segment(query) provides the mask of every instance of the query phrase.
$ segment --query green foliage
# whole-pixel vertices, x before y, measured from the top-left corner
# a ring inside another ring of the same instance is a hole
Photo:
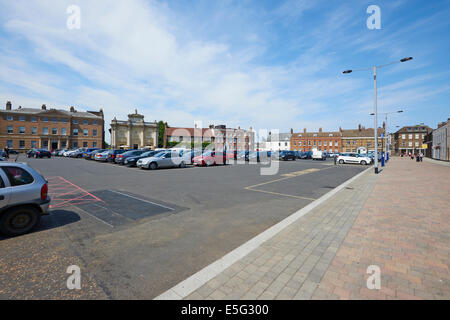
[[[165,128],[168,127],[169,127],[167,123],[168,122],[159,121],[158,124],[158,147],[161,148],[163,147],[164,141],[164,136]]]

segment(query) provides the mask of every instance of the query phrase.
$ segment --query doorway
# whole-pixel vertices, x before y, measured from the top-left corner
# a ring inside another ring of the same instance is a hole
[[[51,150],[55,150],[58,149],[58,142],[56,141],[52,141],[51,144]]]

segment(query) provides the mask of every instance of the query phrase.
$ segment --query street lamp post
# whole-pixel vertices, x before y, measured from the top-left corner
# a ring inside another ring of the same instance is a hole
[[[358,71],[364,71],[372,69],[373,70],[374,84],[374,166],[375,174],[378,174],[378,150],[377,129],[378,129],[377,124],[377,73],[377,69],[390,65],[394,64],[408,61],[414,59],[411,57],[407,57],[397,61],[382,65],[376,66],[374,66],[370,68],[359,69],[355,70],[346,70],[342,73],[347,74]]]

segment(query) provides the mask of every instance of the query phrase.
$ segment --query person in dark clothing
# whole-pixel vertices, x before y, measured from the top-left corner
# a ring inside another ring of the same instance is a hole
[[[5,158],[9,158],[9,149],[7,145],[4,149],[5,154]]]

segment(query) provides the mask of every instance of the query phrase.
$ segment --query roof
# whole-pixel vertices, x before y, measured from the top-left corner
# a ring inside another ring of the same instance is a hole
[[[429,126],[421,124],[417,125],[407,126],[405,126],[399,129],[396,133],[405,132],[405,133],[412,132],[429,132],[433,130],[429,127]],[[411,130],[408,129],[411,128]]]
[[[331,138],[332,137],[340,137],[342,133],[338,132],[301,132],[299,133],[294,133],[293,136],[295,138],[304,138],[323,137],[330,137],[330,134],[332,134]]]
[[[278,141],[290,141],[291,135],[290,133],[279,133],[278,135],[274,134],[270,134],[267,138],[267,142]],[[275,139],[276,136],[278,136],[278,139]],[[271,138],[273,137],[274,139]]]
[[[344,129],[341,131],[342,135],[343,138],[356,137],[373,137],[374,135],[374,129],[372,128],[363,128],[359,129]],[[378,131],[378,135],[384,133],[384,129],[380,128],[378,128],[377,133]]]
[[[73,117],[102,119],[102,117],[93,113],[89,112],[79,111],[72,112],[61,109],[56,109],[50,108],[52,109],[31,108],[25,108],[20,108],[12,109],[10,110],[0,109],[0,113],[16,114],[33,115],[44,115],[50,113],[54,113],[55,111],[69,117]]]
[[[214,136],[220,133],[220,134],[238,132],[252,133],[252,131],[248,131],[243,129],[225,128],[226,129],[220,128],[193,128],[173,127],[168,127],[165,132],[168,136],[172,136],[176,130],[180,130],[174,134],[176,134],[176,136],[187,136],[186,133],[190,136],[194,136],[194,129],[198,131],[199,133],[201,129],[201,134],[204,136]]]

